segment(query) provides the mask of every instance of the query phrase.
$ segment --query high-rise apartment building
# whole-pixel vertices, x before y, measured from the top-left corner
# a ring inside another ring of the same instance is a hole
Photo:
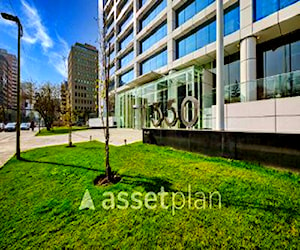
[[[70,101],[72,106],[72,110],[78,113],[96,113],[97,99],[98,101],[96,88],[98,76],[98,53],[97,49],[93,46],[86,44],[77,43],[72,46],[68,59],[68,89],[70,96]]]
[[[6,50],[2,49],[0,49],[0,104],[6,106],[4,107],[12,110],[16,110],[17,106],[17,60],[15,55],[9,54]]]
[[[0,106],[7,106],[6,101],[7,103],[6,92],[8,91],[6,91],[8,84],[8,78],[9,66],[7,61],[5,57],[1,55],[0,56]]]
[[[216,32],[216,0],[99,0],[99,11],[105,15],[106,37],[111,46],[111,55],[110,75],[112,80],[111,93],[115,95],[117,123],[119,127],[142,128],[183,128],[190,127],[194,129],[216,129]],[[254,131],[300,133],[300,0],[223,0],[224,14],[224,51],[225,131]]]

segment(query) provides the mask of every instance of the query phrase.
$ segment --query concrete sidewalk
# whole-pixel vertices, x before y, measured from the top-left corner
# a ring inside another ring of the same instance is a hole
[[[68,143],[68,134],[59,135],[43,136],[35,136],[36,132],[26,131],[21,131],[21,151],[48,146],[66,144]],[[0,132],[0,168],[15,154],[16,150],[16,132]],[[124,129],[110,129],[110,144],[112,145],[119,146],[124,145],[125,138],[128,144],[133,142],[142,141],[142,130]],[[101,129],[88,129],[90,130],[76,131],[72,133],[72,142],[74,143],[90,141],[90,139],[97,140],[101,142],[105,142],[104,131]]]

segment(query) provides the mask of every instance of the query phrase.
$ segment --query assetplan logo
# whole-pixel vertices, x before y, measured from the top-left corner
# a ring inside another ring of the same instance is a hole
[[[151,210],[158,209],[170,210],[173,216],[175,215],[177,210],[188,209],[194,210],[215,209],[221,209],[221,194],[217,191],[207,193],[201,192],[192,192],[192,188],[191,185],[188,185],[188,192],[166,192],[164,187],[162,186],[159,193],[151,192],[143,193],[135,191],[131,193],[121,191],[116,194],[112,192],[103,192],[103,200],[101,201],[102,209],[109,210],[114,209],[118,209],[122,210],[127,209],[131,209],[138,210],[144,208]],[[84,194],[79,210],[83,210],[88,209],[95,210],[95,206],[92,198],[88,189],[87,189]]]

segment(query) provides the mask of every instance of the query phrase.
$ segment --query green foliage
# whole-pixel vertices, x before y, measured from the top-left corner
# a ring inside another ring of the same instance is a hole
[[[69,127],[65,126],[67,127],[54,127],[50,129],[52,130],[42,129],[41,129],[39,133],[36,134],[36,136],[47,136],[52,135],[65,134],[69,133]],[[87,127],[72,126],[72,131],[85,130],[89,128]]]
[[[60,111],[60,100],[59,102],[60,96],[59,91],[56,86],[51,85],[50,83],[45,83],[35,94],[35,101],[34,108],[40,115],[43,119],[48,131],[52,126],[53,122],[58,119]]]
[[[166,147],[160,147],[138,143],[121,147],[110,147],[112,168],[122,176],[122,181],[114,185],[99,187],[93,186],[93,180],[101,173],[105,171],[104,145],[98,142],[80,143],[74,149],[61,146],[42,148],[22,153],[23,161],[12,159],[0,170],[0,248],[70,248],[149,249],[160,248],[165,249],[236,248],[295,249],[300,245],[300,178],[299,174],[270,169],[240,161],[235,161],[219,158],[206,157],[197,154],[179,151]],[[222,209],[190,210],[186,208],[179,211],[173,217],[170,210],[157,209],[125,210],[116,209],[107,211],[102,208],[101,203],[104,191],[111,191],[116,194],[121,191],[158,192],[163,185],[166,191],[173,192],[179,191],[186,192],[189,183],[193,193],[199,191],[208,192],[219,191],[222,196]],[[81,200],[86,189],[90,191],[96,210],[78,210]]]

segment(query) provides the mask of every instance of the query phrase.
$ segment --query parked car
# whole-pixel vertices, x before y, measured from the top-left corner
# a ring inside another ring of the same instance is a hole
[[[4,128],[5,131],[8,132],[16,131],[16,123],[15,122],[13,123],[7,123]]]
[[[22,130],[29,130],[30,128],[30,123],[21,123],[20,128]]]
[[[4,129],[4,123],[0,123],[0,131],[1,133]]]

